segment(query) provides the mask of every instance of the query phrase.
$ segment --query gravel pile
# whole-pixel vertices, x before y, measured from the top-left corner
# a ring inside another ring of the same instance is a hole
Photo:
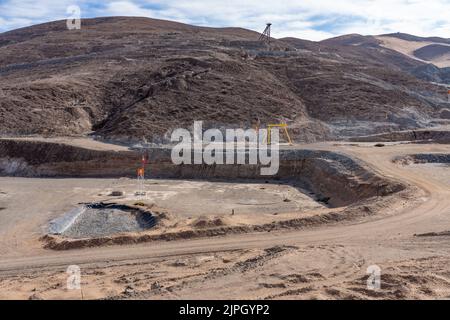
[[[61,234],[64,236],[72,238],[86,238],[107,236],[127,232],[137,232],[146,230],[151,228],[155,225],[156,221],[154,217],[151,213],[141,210],[122,205],[115,205],[95,204],[86,206],[84,210],[80,213],[70,226],[67,227]]]
[[[417,162],[422,163],[435,163],[450,164],[450,154],[418,154],[413,156]]]

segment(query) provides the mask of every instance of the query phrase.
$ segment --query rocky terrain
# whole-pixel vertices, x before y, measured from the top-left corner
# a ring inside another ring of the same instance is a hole
[[[38,134],[47,136],[90,135],[100,138],[126,142],[140,140],[145,136],[149,141],[160,142],[169,140],[171,129],[191,126],[193,120],[205,120],[205,127],[252,127],[259,124],[287,121],[296,140],[309,142],[380,133],[401,129],[413,129],[442,123],[442,110],[448,107],[445,83],[449,83],[448,70],[391,49],[378,38],[353,35],[323,41],[319,43],[290,38],[275,40],[270,47],[258,41],[259,33],[239,28],[217,29],[191,26],[173,22],[141,18],[112,17],[82,20],[82,30],[66,30],[65,21],[53,22],[0,34],[0,134],[9,136]],[[437,54],[430,53],[424,45],[418,55],[433,62]],[[448,39],[436,40],[444,46]]]
[[[0,299],[416,299],[449,298],[450,173],[449,166],[450,118],[448,49],[450,38],[421,38],[405,34],[366,36],[352,34],[317,42],[292,38],[274,39],[270,45],[258,41],[259,33],[239,28],[207,28],[145,18],[112,17],[82,20],[82,30],[67,30],[65,21],[53,22],[0,34]],[[190,128],[194,120],[204,120],[203,128],[245,128],[285,121],[295,142],[291,145],[280,144],[279,172],[270,177],[260,175],[262,165],[233,164],[175,165],[170,157],[172,146],[167,143],[173,128]],[[82,275],[80,291],[67,288],[67,266],[79,265]],[[380,289],[370,287],[368,281],[370,270],[381,269]],[[145,164],[145,179],[136,181],[136,169]]]

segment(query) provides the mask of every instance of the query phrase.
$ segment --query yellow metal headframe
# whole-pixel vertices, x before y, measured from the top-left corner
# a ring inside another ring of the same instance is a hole
[[[288,125],[285,123],[281,124],[270,124],[268,125],[268,129],[267,144],[271,145],[271,134],[272,128],[277,128],[275,127],[282,128],[283,128],[287,138],[290,145],[293,145],[293,143],[290,136],[288,132]]]

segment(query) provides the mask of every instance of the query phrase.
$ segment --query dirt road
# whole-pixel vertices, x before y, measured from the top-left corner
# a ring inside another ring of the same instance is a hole
[[[428,268],[439,265],[445,265],[449,256],[450,240],[443,238],[426,239],[414,237],[416,233],[450,230],[450,177],[446,171],[437,178],[429,174],[427,167],[410,169],[391,162],[393,157],[407,154],[436,152],[449,153],[450,149],[447,145],[423,145],[403,144],[374,149],[371,145],[363,146],[320,144],[317,148],[347,153],[364,161],[381,175],[396,179],[418,188],[423,191],[414,205],[401,201],[396,205],[395,212],[388,212],[364,221],[356,221],[299,231],[246,234],[204,239],[169,242],[161,242],[130,246],[122,246],[58,252],[44,251],[37,254],[19,258],[0,258],[0,272],[2,276],[13,276],[37,270],[51,272],[61,271],[69,265],[76,264],[88,269],[114,266],[119,269],[130,264],[152,264],[170,260],[187,258],[196,255],[204,255],[231,252],[252,252],[276,246],[294,246],[304,255],[302,260],[293,262],[297,269],[320,270],[324,279],[313,281],[316,285],[320,283],[327,288],[331,286],[341,286],[350,281],[355,281],[365,274],[367,266],[375,264],[396,270],[398,276],[402,274],[397,264],[403,262],[419,267]],[[201,286],[201,292],[192,291],[193,287],[199,288],[200,284],[196,282],[191,285],[178,288],[176,297],[202,298],[208,292],[214,295],[207,297],[227,298],[227,292],[215,290],[214,282]],[[242,292],[239,297],[256,298],[250,294],[251,288],[244,287],[237,291]],[[315,294],[339,298],[341,293],[331,293],[325,290]],[[274,298],[279,297],[271,291],[257,297]],[[287,293],[280,296],[287,297],[296,295]],[[432,259],[442,259],[437,262],[431,263]],[[147,297],[144,291],[140,297]],[[225,279],[221,278],[220,283],[224,283]],[[411,263],[419,259],[420,263]],[[421,296],[416,293],[413,297]],[[295,260],[288,260],[288,264]],[[325,249],[328,253],[322,254]]]

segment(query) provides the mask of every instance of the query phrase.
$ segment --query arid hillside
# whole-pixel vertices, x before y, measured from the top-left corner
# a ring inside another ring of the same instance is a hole
[[[112,140],[135,141],[144,137],[153,142],[166,142],[172,129],[191,126],[194,120],[205,120],[205,127],[252,127],[259,123],[263,124],[288,121],[297,142],[336,139],[348,136],[372,134],[395,130],[426,127],[448,121],[439,117],[443,109],[449,108],[445,86],[450,80],[445,70],[383,46],[378,38],[354,36],[317,43],[291,38],[274,40],[270,48],[258,41],[259,33],[239,28],[207,28],[145,18],[114,17],[82,20],[82,30],[67,30],[65,21],[53,22],[0,34],[0,135],[23,135],[36,134],[52,136],[89,134]],[[428,57],[434,54],[427,51],[422,53]]]
[[[429,38],[417,37],[405,34],[398,33],[396,34],[391,34],[379,36],[376,38],[380,40],[382,46],[398,51],[413,58],[421,60],[421,61],[431,63],[441,68],[446,68],[450,67],[450,39],[434,37]]]

